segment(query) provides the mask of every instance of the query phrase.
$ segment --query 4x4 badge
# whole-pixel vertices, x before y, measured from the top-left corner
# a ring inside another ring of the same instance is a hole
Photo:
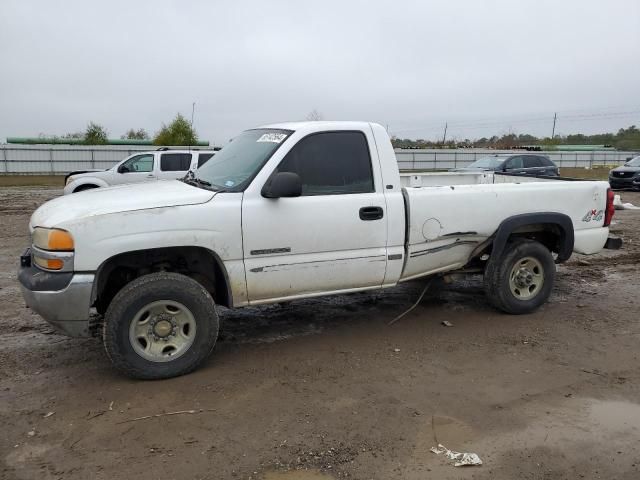
[[[603,216],[603,210],[599,210],[593,209],[589,211],[588,211],[582,219],[583,222],[598,221],[602,220]]]

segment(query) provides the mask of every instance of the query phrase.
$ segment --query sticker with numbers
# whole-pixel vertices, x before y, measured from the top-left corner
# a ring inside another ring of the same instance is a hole
[[[265,133],[256,141],[259,142],[263,142],[280,143],[286,138],[287,134],[283,133]]]

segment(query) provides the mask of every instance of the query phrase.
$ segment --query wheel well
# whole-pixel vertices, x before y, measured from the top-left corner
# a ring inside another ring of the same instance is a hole
[[[100,186],[93,184],[83,184],[74,189],[74,193],[90,189],[97,188]]]
[[[163,271],[180,273],[192,278],[197,281],[207,289],[217,304],[230,307],[232,303],[225,270],[219,258],[210,250],[200,247],[184,246],[141,250],[123,253],[110,258],[101,265],[96,274],[97,279],[94,294],[94,304],[99,313],[104,314],[111,301],[124,286],[136,278],[149,273]]]
[[[511,240],[514,238],[523,238],[536,241],[544,245],[549,250],[552,252],[558,253],[562,250],[563,233],[559,225],[555,224],[533,224],[520,227],[511,232],[508,238]]]
[[[469,266],[477,265],[482,255],[488,254],[495,258],[500,256],[505,247],[507,242],[520,238],[536,241],[542,244],[551,252],[558,254],[557,262],[562,262],[567,260],[570,256],[572,252],[574,239],[572,225],[570,230],[561,224],[550,222],[543,222],[518,225],[510,230],[499,228],[497,233],[476,247],[470,256]]]

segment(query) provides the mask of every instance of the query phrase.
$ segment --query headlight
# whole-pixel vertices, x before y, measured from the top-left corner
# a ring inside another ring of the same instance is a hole
[[[70,176],[66,178],[65,186],[66,186],[74,180],[75,179],[71,176]]]
[[[73,251],[74,247],[74,243],[73,238],[69,232],[59,229],[52,229],[39,227],[35,227],[33,234],[33,245],[38,248],[46,250],[59,251]]]
[[[60,271],[73,271],[74,245],[73,238],[69,232],[59,229],[51,229],[38,227],[34,229],[32,237],[33,248],[32,253],[33,262],[39,267],[47,270]]]

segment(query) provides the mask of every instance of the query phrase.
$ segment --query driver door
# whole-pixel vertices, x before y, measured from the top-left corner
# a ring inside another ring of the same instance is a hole
[[[261,194],[247,195],[243,198],[242,219],[246,281],[250,304],[291,297],[317,295],[357,289],[381,287],[386,269],[387,218],[384,194],[376,190],[375,185],[381,185],[381,180],[375,180],[368,141],[364,131],[338,131],[312,134],[299,141],[285,157],[278,167],[277,172],[292,172],[298,174],[302,183],[302,195],[294,198],[265,198]]]
[[[510,173],[517,174],[521,174],[525,173],[524,166],[524,156],[515,156],[506,160],[504,167],[505,172]]]
[[[154,154],[142,154],[140,155],[136,155],[126,160],[117,167],[113,177],[113,185],[121,184],[134,183],[154,180],[156,179],[156,175],[154,171]]]

